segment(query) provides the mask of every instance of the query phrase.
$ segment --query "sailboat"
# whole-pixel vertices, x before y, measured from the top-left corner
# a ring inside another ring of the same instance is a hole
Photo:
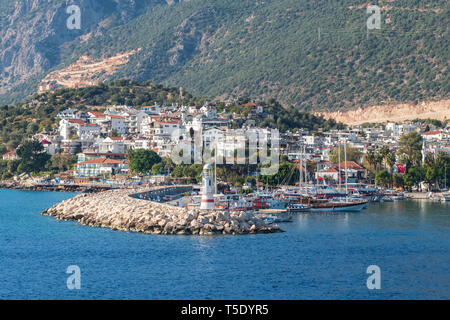
[[[364,200],[356,199],[351,199],[348,194],[348,180],[347,159],[346,144],[344,144],[345,162],[345,198],[334,198],[333,200],[327,201],[317,202],[312,204],[310,210],[312,212],[325,212],[348,211],[354,211],[358,212],[368,207],[368,201]],[[339,147],[340,149],[340,142]]]

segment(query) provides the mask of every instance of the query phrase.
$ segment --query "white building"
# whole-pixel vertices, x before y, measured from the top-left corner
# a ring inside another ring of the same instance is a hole
[[[125,149],[124,142],[122,137],[106,137],[99,145],[99,152],[102,153],[124,153]]]

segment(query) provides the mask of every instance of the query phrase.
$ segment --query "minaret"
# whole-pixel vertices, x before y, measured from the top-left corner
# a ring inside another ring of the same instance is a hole
[[[200,209],[205,210],[215,210],[214,194],[213,173],[213,169],[211,164],[206,164],[203,169],[202,178],[202,188],[201,193],[202,193]]]

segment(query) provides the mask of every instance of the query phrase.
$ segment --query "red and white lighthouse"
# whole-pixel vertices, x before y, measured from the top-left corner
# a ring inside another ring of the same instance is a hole
[[[214,193],[215,186],[214,188],[213,179],[213,168],[211,164],[206,164],[203,169],[202,178],[202,188],[201,193],[202,193],[200,209],[207,210],[214,210],[215,208]]]

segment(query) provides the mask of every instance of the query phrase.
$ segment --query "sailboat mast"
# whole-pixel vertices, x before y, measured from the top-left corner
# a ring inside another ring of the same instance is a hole
[[[347,151],[346,142],[347,142],[345,139],[344,144],[345,161],[345,180],[346,196],[346,200],[347,202],[348,192],[348,177],[347,160]]]
[[[302,155],[300,151],[299,156],[299,189],[301,193],[302,183],[302,164],[303,166]],[[300,149],[301,151],[301,148]]]
[[[304,153],[303,151],[305,158],[305,174],[304,172],[305,191],[307,190],[307,167],[306,150],[306,146],[304,143],[303,148]]]
[[[340,136],[338,136],[338,179],[339,191],[341,191],[341,149]]]
[[[218,150],[217,145],[216,143],[216,147],[214,151],[214,186],[215,194],[217,194],[217,148]]]

